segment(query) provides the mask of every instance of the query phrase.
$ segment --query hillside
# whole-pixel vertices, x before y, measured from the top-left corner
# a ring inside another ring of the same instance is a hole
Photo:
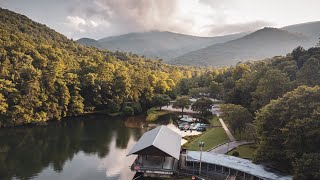
[[[33,123],[43,123],[49,120],[58,120],[67,116],[76,116],[86,111],[91,111],[96,109],[105,110],[109,112],[119,112],[126,108],[126,112],[137,113],[148,106],[154,94],[170,92],[182,77],[186,77],[198,70],[193,68],[177,67],[164,64],[159,61],[155,61],[137,56],[118,52],[114,53],[80,45],[44,25],[37,23],[22,15],[0,8],[0,92],[0,127],[11,126]]]
[[[106,49],[113,51],[119,51],[130,52],[145,56],[151,58],[157,58],[164,59],[164,61],[167,61],[191,51],[203,48],[213,44],[222,43],[241,37],[245,35],[245,33],[236,34],[232,35],[217,37],[199,37],[181,34],[169,32],[153,31],[149,31],[151,32],[132,33],[127,34],[118,36],[114,36],[101,39],[96,41],[92,39],[82,39],[78,40],[79,43],[90,46],[94,46],[99,48]]]
[[[286,30],[290,32],[299,33],[304,35],[308,37],[313,43],[314,45],[318,40],[318,39],[320,36],[320,21],[316,21],[318,22],[311,22],[299,24],[287,26],[280,29]]]
[[[194,65],[212,65],[216,66],[233,65],[240,61],[255,60],[281,55],[285,55],[290,52],[297,46],[311,46],[312,43],[309,38],[303,35],[289,32],[284,30],[273,28],[264,28],[238,39],[234,40],[224,43],[212,45],[205,48],[194,51],[181,56],[174,59],[169,63],[173,64]]]
[[[90,38],[82,38],[78,40],[77,41],[77,42],[83,45],[90,47],[95,47],[100,48],[101,46],[98,41],[95,40]]]

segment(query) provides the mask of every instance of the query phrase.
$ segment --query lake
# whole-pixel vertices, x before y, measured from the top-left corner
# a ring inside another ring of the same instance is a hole
[[[132,179],[134,173],[130,171],[129,167],[135,159],[135,156],[126,157],[127,154],[138,139],[148,130],[144,116],[125,118],[112,118],[101,115],[84,115],[86,116],[72,118],[58,122],[51,122],[46,126],[37,126],[0,129],[0,180],[18,179],[43,180],[86,180],[90,179],[94,180],[117,179]],[[172,119],[174,115],[168,115],[161,118],[157,123],[172,125]]]

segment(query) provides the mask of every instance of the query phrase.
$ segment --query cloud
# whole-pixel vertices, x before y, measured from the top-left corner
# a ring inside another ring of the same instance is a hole
[[[113,35],[118,35],[133,32],[144,32],[153,30],[166,31],[202,36],[213,36],[255,30],[265,26],[270,26],[270,23],[249,18],[232,9],[237,3],[233,0],[219,1],[221,0],[71,0],[75,2],[68,8],[69,14],[66,19],[70,29],[71,28],[77,31],[70,36],[79,38],[84,36],[96,38],[100,38]]]
[[[238,33],[243,32],[248,32],[253,31],[266,27],[274,26],[274,24],[269,22],[263,21],[254,21],[250,22],[241,23],[229,24],[222,24],[214,25],[216,24],[205,26],[203,30],[207,32],[207,34],[214,35],[222,35]]]
[[[87,22],[83,19],[77,16],[67,16],[67,20],[74,25],[77,26],[82,25],[80,24],[85,25],[86,23]]]
[[[234,0],[199,0],[200,3],[206,4],[214,8],[223,8],[228,6],[232,6],[232,5],[234,2]]]
[[[76,11],[85,15],[86,18],[91,19],[98,19],[103,22],[105,21],[111,23],[113,27],[110,30],[114,33],[126,33],[132,31],[146,31],[158,29],[167,29],[175,29],[179,27],[175,23],[171,23],[174,21],[173,17],[176,11],[176,1],[172,0],[110,0],[94,0],[92,4],[87,4],[87,6],[83,7],[80,6]]]
[[[96,32],[97,29],[106,28],[110,26],[110,25],[111,24],[106,21],[100,22],[102,21],[89,19],[88,18],[84,18],[77,16],[67,16],[66,18],[66,22],[62,23],[72,30],[78,33],[85,33],[91,30],[93,31],[91,32]],[[73,34],[69,31],[68,31],[69,33],[67,34]]]
[[[79,38],[83,37],[100,38],[113,35],[117,35],[131,32],[148,31],[152,30],[169,31],[194,35],[207,36],[212,36],[225,34],[242,31],[247,31],[254,30],[260,27],[272,25],[268,22],[275,22],[277,27],[310,21],[316,21],[320,18],[320,14],[317,8],[320,4],[320,0],[309,0],[306,5],[297,0],[285,0],[281,1],[277,0],[262,1],[252,0],[150,0],[45,0],[30,0],[26,1],[16,0],[0,0],[0,6],[25,15],[38,22],[43,23],[72,38]],[[285,15],[283,10],[286,9]]]
[[[68,10],[72,15],[68,16],[77,16],[84,20],[86,25],[90,21],[98,22],[100,23],[93,28],[88,26],[84,26],[83,23],[73,23],[73,27],[80,32],[99,31],[96,29],[100,29],[100,34],[104,33],[104,36],[112,35],[116,35],[133,32],[141,32],[154,30],[167,31],[197,35],[202,35],[202,27],[209,24],[225,22],[224,12],[218,10],[207,4],[207,2],[203,3],[202,0],[120,0],[95,0],[91,1],[87,0],[74,0],[75,2]],[[105,24],[109,24],[107,31],[100,27]]]

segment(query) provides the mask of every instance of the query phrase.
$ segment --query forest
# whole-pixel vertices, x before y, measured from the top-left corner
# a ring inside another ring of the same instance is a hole
[[[258,149],[255,155],[255,161],[264,163],[270,166],[289,171],[294,174],[294,179],[303,179],[307,180],[320,178],[320,152],[319,154],[320,143],[320,48],[317,47],[306,50],[301,47],[298,47],[286,56],[273,58],[261,61],[241,63],[234,67],[221,68],[191,79],[182,79],[179,85],[180,92],[185,95],[196,96],[200,92],[209,93],[212,98],[223,99],[225,103],[221,107],[222,114],[221,116],[230,126],[232,131],[248,131],[254,127],[253,135],[258,145]]]
[[[137,113],[150,106],[152,97],[157,94],[171,93],[181,78],[190,78],[202,73],[208,69],[189,67],[178,67],[165,64],[158,60],[152,60],[129,53],[104,51],[83,46],[50,29],[45,26],[32,21],[26,17],[6,10],[0,10],[0,84],[0,127],[11,126],[32,123],[41,123],[51,120],[58,120],[67,116],[76,116],[83,113],[98,110],[107,110],[111,113],[121,111],[125,109],[132,109]]]
[[[103,110],[109,113],[126,112],[131,115],[140,113],[155,105],[153,99],[157,97],[164,96],[174,99],[179,96],[189,96],[196,97],[200,94],[209,94],[210,97],[225,101],[224,109],[234,110],[235,114],[225,114],[230,122],[237,118],[229,118],[245,114],[242,121],[235,122],[234,131],[246,131],[245,123],[255,125],[258,150],[255,156],[255,161],[264,163],[277,168],[293,172],[295,179],[320,179],[320,152],[320,48],[311,48],[306,50],[299,46],[286,56],[280,56],[258,61],[239,63],[233,67],[223,67],[217,68],[205,67],[174,66],[165,64],[160,60],[153,60],[130,53],[108,51],[80,45],[44,25],[34,22],[26,17],[0,8],[0,128],[33,123],[44,123],[50,120],[59,120],[68,116],[76,116],[84,113]]]

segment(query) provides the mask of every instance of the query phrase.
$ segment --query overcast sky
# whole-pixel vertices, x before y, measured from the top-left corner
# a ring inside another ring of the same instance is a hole
[[[98,39],[109,36],[123,34],[131,32],[140,32],[153,30],[168,31],[200,36],[214,36],[247,31],[255,30],[266,26],[271,27],[280,27],[293,24],[320,20],[320,0],[0,0],[0,7],[8,9],[23,14],[36,21],[42,23],[71,38],[77,39],[82,37],[86,37]]]

